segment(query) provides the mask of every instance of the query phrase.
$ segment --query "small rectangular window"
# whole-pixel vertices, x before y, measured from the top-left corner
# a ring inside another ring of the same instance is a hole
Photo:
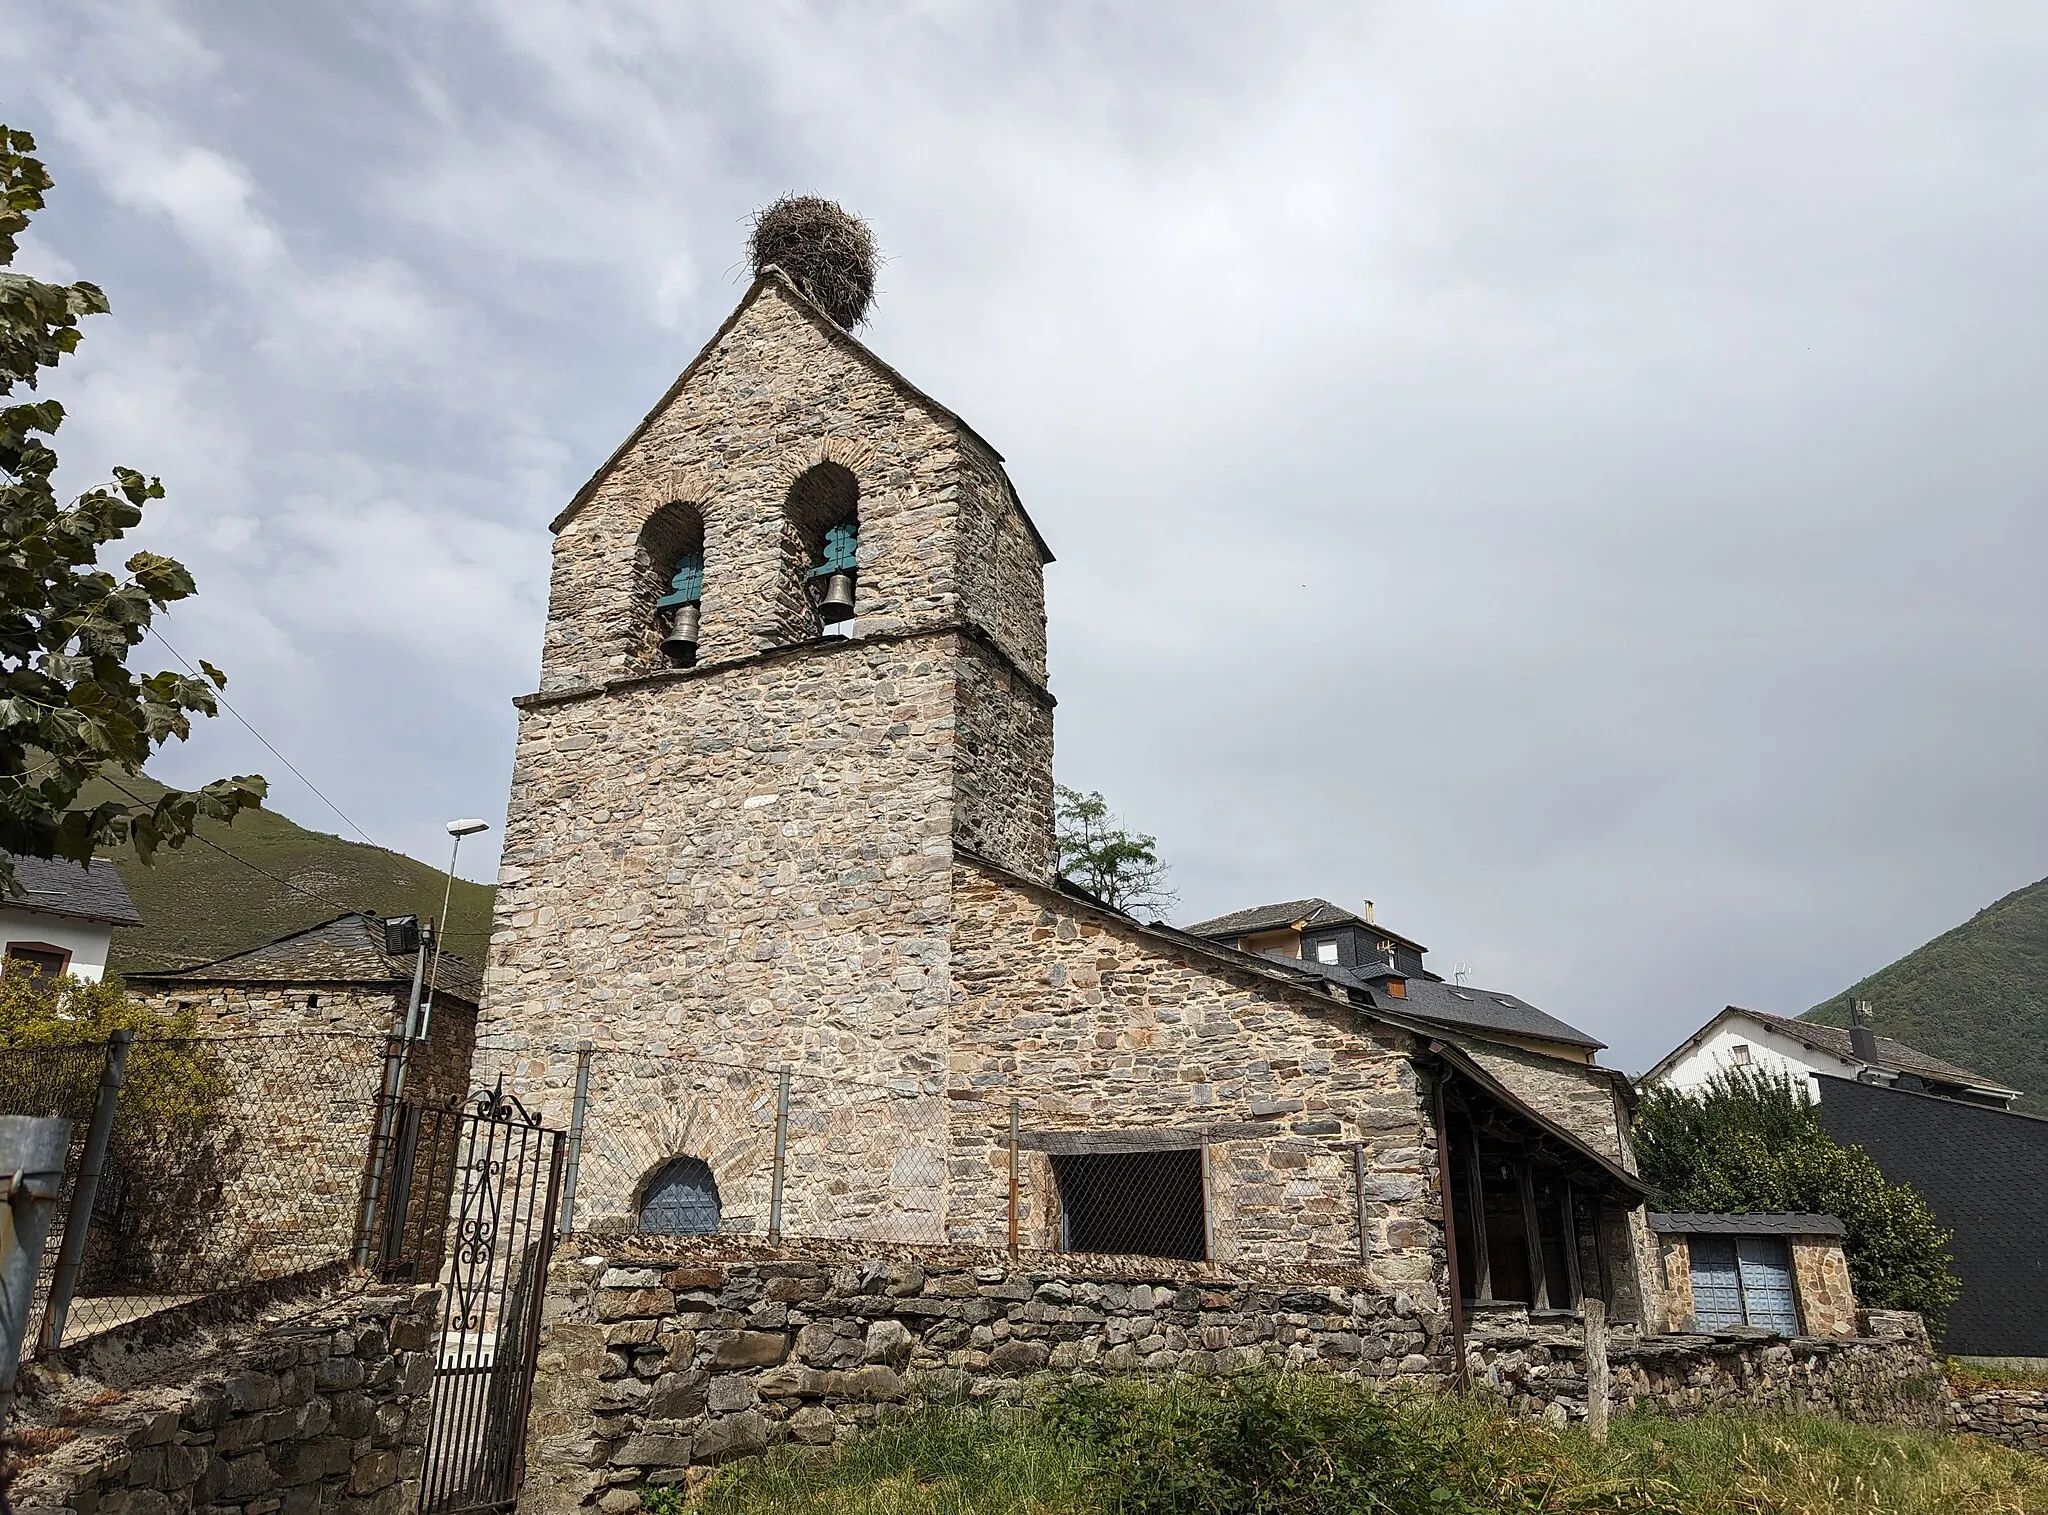
[[[1744,1324],[1790,1336],[1799,1333],[1787,1243],[1780,1237],[1745,1237],[1694,1235],[1689,1240],[1695,1321],[1699,1329],[1710,1332]]]
[[[1317,944],[1316,949],[1317,962],[1327,964],[1336,964],[1339,960],[1339,944],[1334,940],[1325,940]]]
[[[8,943],[5,949],[5,960],[8,967],[38,972],[46,981],[62,977],[67,970],[71,954],[63,949],[43,944],[27,943]]]
[[[1752,1061],[1752,1051],[1748,1044],[1737,1043],[1732,1046],[1730,1054],[1731,1062],[1737,1066],[1750,1066]]]
[[[1098,1153],[1055,1156],[1051,1159],[1060,1207],[1061,1249],[1067,1251],[1203,1260],[1207,1254],[1205,1201],[1201,1153],[1198,1149],[1132,1153]]]

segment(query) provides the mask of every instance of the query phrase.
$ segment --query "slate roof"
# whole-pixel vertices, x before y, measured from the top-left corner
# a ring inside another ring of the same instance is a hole
[[[0,896],[0,907],[121,925],[141,925],[142,918],[133,903],[112,860],[95,858],[88,867],[66,860],[11,857],[17,893]]]
[[[1299,922],[1310,928],[1335,925],[1356,924],[1406,945],[1421,953],[1427,950],[1413,940],[1376,923],[1368,922],[1353,912],[1320,897],[1262,905],[1234,912],[1182,928],[1189,934],[1209,938],[1225,938],[1287,927]]]
[[[1889,1181],[1910,1183],[1954,1236],[1950,1249],[1963,1292],[1949,1313],[1941,1350],[1962,1355],[2048,1357],[2048,1252],[2040,1240],[2048,1231],[2048,1120],[1951,1099],[1824,1075],[1819,1079],[1821,1125],[1836,1141],[1864,1148]]]
[[[381,924],[351,913],[283,937],[262,946],[205,963],[170,971],[128,974],[129,981],[167,987],[180,984],[266,983],[340,984],[409,987],[414,971],[414,956],[385,953]],[[481,985],[479,972],[464,959],[444,952],[440,961],[438,991],[474,1005],[479,1002]]]
[[[1995,1080],[1939,1059],[1881,1034],[1877,1039],[1878,1056],[1871,1064],[1888,1070],[1932,1078],[1941,1082],[2014,1092]],[[1854,1050],[1849,1031],[1845,1029],[1782,1017],[1731,1005],[1722,1014],[1747,1016],[1821,1051],[1859,1063],[1866,1061]]]
[[[1405,981],[1406,996],[1396,999],[1382,988],[1388,975],[1379,972],[1368,976],[1334,965],[1300,962],[1302,970],[1339,983],[1368,989],[1379,1003],[1402,1015],[1453,1026],[1510,1034],[1598,1051],[1607,1044],[1506,992],[1409,977]],[[1275,959],[1294,965],[1297,959]]]
[[[1833,1215],[1793,1212],[1727,1213],[1653,1211],[1648,1214],[1650,1229],[1658,1235],[1699,1234],[1831,1236],[1846,1236],[1846,1227]]]

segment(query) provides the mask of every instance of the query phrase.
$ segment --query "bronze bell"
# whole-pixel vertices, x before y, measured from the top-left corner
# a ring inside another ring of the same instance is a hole
[[[672,659],[686,664],[694,659],[699,641],[700,625],[700,606],[694,602],[675,607],[670,618],[669,626],[661,641],[661,651]]]
[[[818,607],[820,621],[828,627],[852,619],[855,613],[853,576],[844,572],[834,572],[829,578],[826,589]]]

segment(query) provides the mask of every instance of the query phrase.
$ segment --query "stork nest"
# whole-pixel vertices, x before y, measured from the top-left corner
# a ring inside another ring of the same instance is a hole
[[[773,263],[840,326],[850,330],[864,319],[873,296],[877,255],[874,237],[866,222],[834,203],[816,196],[785,196],[756,214],[748,244],[757,273]]]

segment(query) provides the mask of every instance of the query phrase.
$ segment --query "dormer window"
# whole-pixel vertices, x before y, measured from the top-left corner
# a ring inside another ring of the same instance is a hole
[[[1339,960],[1339,943],[1334,939],[1327,939],[1316,944],[1316,960],[1323,964],[1337,964]]]

